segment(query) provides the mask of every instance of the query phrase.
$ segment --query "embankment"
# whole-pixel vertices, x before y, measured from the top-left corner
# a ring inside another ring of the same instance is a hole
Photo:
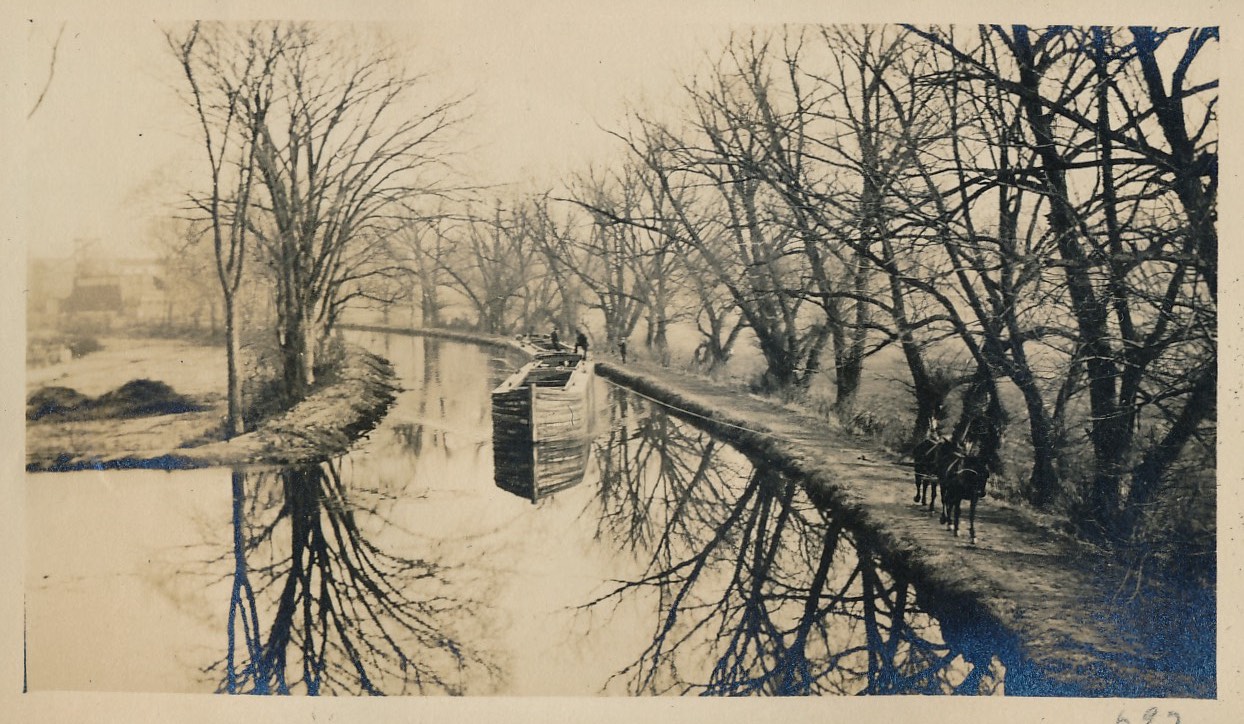
[[[339,328],[345,330],[426,337],[456,341],[478,345],[484,345],[530,355],[533,350],[514,338],[474,332],[438,328],[418,329],[379,325],[339,324]]]
[[[914,580],[924,592],[921,605],[939,617],[946,637],[962,636],[961,647],[993,649],[1016,664],[1006,675],[1007,693],[1026,695],[1213,697],[1216,690],[1212,620],[1189,638],[1171,638],[1168,630],[1156,631],[1116,596],[1126,572],[1114,568],[1093,549],[1049,528],[1041,518],[1024,509],[986,498],[977,513],[978,544],[951,535],[911,499],[913,471],[831,425],[796,408],[722,388],[704,380],[665,369],[598,361],[597,374],[660,402],[750,454],[804,481],[812,500],[843,515],[850,526]],[[1177,617],[1176,597],[1153,609]],[[1187,617],[1206,613],[1185,611]]]
[[[169,443],[170,447],[139,449],[116,449],[115,440],[102,428],[98,434],[71,436],[72,449],[54,450],[44,447],[38,454],[28,456],[27,470],[31,472],[94,469],[176,469],[263,464],[291,465],[311,462],[344,453],[358,438],[374,428],[388,410],[398,389],[392,367],[387,360],[364,350],[347,346],[341,365],[305,399],[287,411],[266,421],[256,430],[232,439],[185,447]],[[158,424],[161,417],[148,418]]]

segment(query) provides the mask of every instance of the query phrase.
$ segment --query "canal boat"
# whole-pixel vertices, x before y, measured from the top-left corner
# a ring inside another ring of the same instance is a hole
[[[541,351],[535,358],[504,381],[492,393],[491,400],[495,481],[498,487],[536,502],[541,498],[580,483],[584,475],[590,441],[590,417],[592,413],[593,363],[584,355],[561,351]]]

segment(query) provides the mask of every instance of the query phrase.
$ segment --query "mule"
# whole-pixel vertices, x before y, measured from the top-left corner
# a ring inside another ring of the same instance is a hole
[[[978,500],[984,496],[988,473],[986,461],[973,450],[956,449],[951,453],[949,462],[944,469],[940,480],[942,489],[942,512],[940,520],[955,536],[959,536],[962,503],[965,499],[969,502],[969,539],[972,544],[976,544],[975,517]]]
[[[913,501],[923,506],[927,505],[927,509],[930,514],[934,511],[944,467],[952,450],[952,446],[947,439],[931,434],[920,441],[913,450],[915,493]]]

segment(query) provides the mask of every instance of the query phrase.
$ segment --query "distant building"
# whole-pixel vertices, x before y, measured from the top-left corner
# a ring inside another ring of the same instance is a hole
[[[117,259],[95,254],[87,255],[80,250],[72,259],[31,259],[28,277],[28,321],[32,329],[60,326],[89,327],[104,331],[119,327],[155,324],[165,321],[168,305],[162,264],[158,259],[136,258]]]
[[[26,299],[27,319],[30,329],[44,329],[53,327],[57,324],[65,302],[70,296],[74,287],[72,258],[30,258],[28,268],[28,282]]]
[[[93,281],[85,284],[75,284],[69,297],[65,300],[62,310],[67,317],[78,323],[86,323],[102,329],[111,329],[124,314],[124,307],[120,284],[113,282],[105,282]]]

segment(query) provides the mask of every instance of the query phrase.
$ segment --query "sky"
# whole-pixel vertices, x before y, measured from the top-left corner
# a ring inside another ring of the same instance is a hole
[[[333,23],[377,23],[409,52],[411,66],[430,73],[432,92],[443,97],[471,95],[463,108],[471,113],[459,140],[459,167],[474,184],[515,184],[519,189],[548,186],[591,163],[604,164],[621,154],[620,144],[602,129],[619,129],[629,106],[661,111],[678,106],[678,85],[721,46],[731,28],[787,22],[929,21],[947,19],[936,3],[877,0],[868,4],[807,0],[686,0],[682,2],[571,0],[374,0],[354,3],[319,1],[182,0],[175,13],[159,0],[113,0],[97,9],[83,0],[45,0],[23,11],[6,13],[8,38],[17,41],[17,73],[5,73],[21,116],[9,111],[18,134],[18,239],[33,256],[65,256],[76,239],[93,239],[122,256],[143,252],[155,219],[172,214],[206,164],[191,112],[175,95],[182,82],[160,30],[191,18],[244,19],[294,17]],[[53,43],[64,27],[47,93],[32,117],[23,119],[47,81]],[[971,17],[970,2],[959,1],[957,19]],[[1086,5],[1062,16],[1074,21]]]
[[[457,163],[473,183],[526,185],[549,184],[589,163],[616,156],[620,145],[601,128],[618,128],[629,105],[667,104],[676,95],[678,83],[726,31],[724,23],[703,16],[671,17],[662,22],[636,14],[555,12],[551,9],[492,13],[442,2],[383,23],[385,32],[409,52],[411,65],[430,74],[429,92],[442,97],[468,96],[462,108],[470,115],[456,141],[463,154]],[[24,108],[31,109],[47,80],[55,37],[64,29],[47,93],[24,125],[25,236],[31,255],[67,256],[76,239],[92,239],[123,256],[142,250],[155,218],[173,213],[190,184],[204,173],[206,160],[190,109],[176,96],[181,79],[161,33],[170,20],[123,16],[26,18],[25,37]]]

